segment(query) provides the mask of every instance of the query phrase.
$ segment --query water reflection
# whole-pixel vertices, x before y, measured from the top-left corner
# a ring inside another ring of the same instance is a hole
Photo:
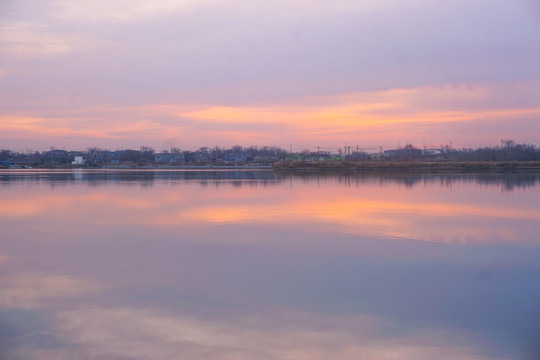
[[[275,173],[267,170],[138,170],[100,170],[74,169],[70,170],[0,170],[0,186],[8,186],[14,182],[23,182],[27,183],[46,182],[53,186],[63,185],[84,182],[94,186],[110,183],[135,184],[147,187],[155,182],[177,182],[194,181],[206,185],[210,184],[218,186],[225,182],[238,186],[246,185],[250,186],[257,185],[266,186],[281,182],[302,180],[308,183],[330,181],[349,186],[359,186],[363,184],[379,184],[380,186],[398,184],[408,187],[432,185],[438,185],[448,187],[463,183],[473,183],[481,186],[492,187],[497,187],[504,191],[510,191],[521,188],[532,188],[540,186],[540,174],[530,173],[484,173],[472,174],[404,172],[377,172],[371,171],[359,173],[349,172],[316,172],[308,171]]]
[[[169,358],[254,359],[536,359],[540,320],[540,246],[540,189],[537,175],[422,175],[418,174],[320,175],[276,175],[267,171],[228,172],[95,171],[21,172],[0,175],[0,359],[165,359]]]
[[[347,186],[358,186],[361,184],[373,184],[386,185],[399,184],[407,187],[424,186],[433,184],[448,187],[463,183],[474,183],[483,186],[491,187],[495,186],[507,191],[511,191],[518,188],[523,188],[536,187],[540,186],[540,174],[528,173],[507,173],[503,174],[489,173],[438,173],[428,172],[424,173],[420,172],[381,172],[371,171],[359,173],[343,172],[330,172],[298,171],[296,172],[282,172],[278,173],[278,178],[283,179],[292,178],[296,179],[300,178],[308,182],[325,180],[326,181],[331,180]]]
[[[143,187],[152,185],[156,182],[175,182],[196,181],[202,184],[214,184],[218,186],[222,183],[229,183],[236,186],[249,185],[259,185],[266,186],[277,180],[272,171],[244,170],[235,171],[191,170],[183,170],[179,171],[169,170],[92,170],[74,169],[72,170],[60,170],[52,171],[48,170],[38,171],[34,170],[18,171],[0,171],[0,185],[8,186],[13,182],[24,182],[28,184],[46,182],[53,186],[72,184],[83,182],[93,186],[104,185],[108,183],[114,183],[139,185]]]
[[[537,224],[540,220],[540,211],[535,196],[540,186],[533,187],[535,175],[524,176],[530,180],[518,180],[518,175],[502,175],[500,179],[457,175],[425,176],[422,181],[411,182],[408,174],[397,175],[319,176],[278,177],[268,171],[241,172],[215,171],[189,172],[122,171],[118,172],[84,172],[82,180],[74,180],[71,173],[23,173],[13,176],[4,176],[4,183],[11,187],[24,188],[24,192],[16,191],[5,192],[0,207],[0,214],[17,218],[20,225],[38,231],[60,227],[67,220],[78,222],[78,226],[68,228],[73,233],[88,231],[84,228],[118,224],[181,228],[188,226],[256,224],[291,229],[303,226],[312,230],[350,234],[361,236],[377,236],[441,242],[508,242],[538,245]],[[516,191],[512,195],[494,194],[508,188],[509,182]],[[59,191],[44,191],[44,187],[54,188],[71,185]],[[51,209],[56,215],[50,219]]]

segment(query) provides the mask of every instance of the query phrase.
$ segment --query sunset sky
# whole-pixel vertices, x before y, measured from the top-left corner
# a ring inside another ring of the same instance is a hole
[[[419,147],[452,143],[456,148],[498,144],[501,138],[540,145],[540,3],[536,0],[299,0],[295,1],[223,0],[158,0],[154,1],[102,0],[0,0],[0,147],[15,150],[44,150],[50,147],[80,149],[96,146],[111,149],[149,147],[159,150],[174,147],[191,150],[204,146],[265,145],[297,150],[320,147],[334,151],[346,144],[368,149],[393,148],[410,142]]]

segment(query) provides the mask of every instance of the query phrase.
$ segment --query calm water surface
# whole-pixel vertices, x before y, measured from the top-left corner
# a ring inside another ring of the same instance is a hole
[[[410,359],[540,359],[540,177],[536,175],[306,175],[300,176],[278,175],[265,171],[71,171],[0,171],[0,359],[251,359],[305,360]]]

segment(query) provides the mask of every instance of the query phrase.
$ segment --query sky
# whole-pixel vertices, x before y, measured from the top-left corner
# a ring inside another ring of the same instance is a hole
[[[339,0],[332,1],[186,0],[137,1],[117,0],[0,0],[0,147],[19,151],[61,148],[80,150],[95,146],[110,149],[150,147],[159,150],[177,147],[191,151],[202,146],[277,146],[297,150],[323,148],[334,152],[346,144],[367,150],[392,148],[409,143],[421,147],[435,147],[450,143],[455,147],[472,147],[499,144],[501,138],[540,146],[540,3],[535,0]]]

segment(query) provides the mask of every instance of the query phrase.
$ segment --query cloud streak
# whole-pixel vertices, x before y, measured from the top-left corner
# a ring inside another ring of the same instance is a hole
[[[514,127],[514,134],[521,140],[534,142],[540,133],[540,103],[529,94],[540,90],[540,83],[531,82],[511,85],[514,91],[514,100],[506,98],[506,84],[427,87],[301,98],[288,102],[234,106],[195,104],[154,104],[117,107],[113,106],[69,105],[62,109],[60,104],[49,104],[50,109],[43,112],[44,117],[39,117],[40,111],[26,111],[0,117],[3,121],[5,138],[43,136],[59,139],[74,136],[84,140],[88,147],[93,142],[100,146],[115,148],[115,141],[138,139],[159,148],[166,137],[189,139],[184,145],[193,148],[204,145],[233,145],[237,143],[286,146],[287,142],[306,147],[321,146],[338,148],[344,143],[359,143],[363,146],[396,146],[398,142],[412,142],[418,145],[428,142],[435,146],[452,142],[457,146],[472,146],[476,143],[487,144],[510,135],[507,126],[510,122],[523,124],[523,131]],[[461,133],[464,126],[479,127],[486,123],[486,134],[476,131],[468,135]]]

